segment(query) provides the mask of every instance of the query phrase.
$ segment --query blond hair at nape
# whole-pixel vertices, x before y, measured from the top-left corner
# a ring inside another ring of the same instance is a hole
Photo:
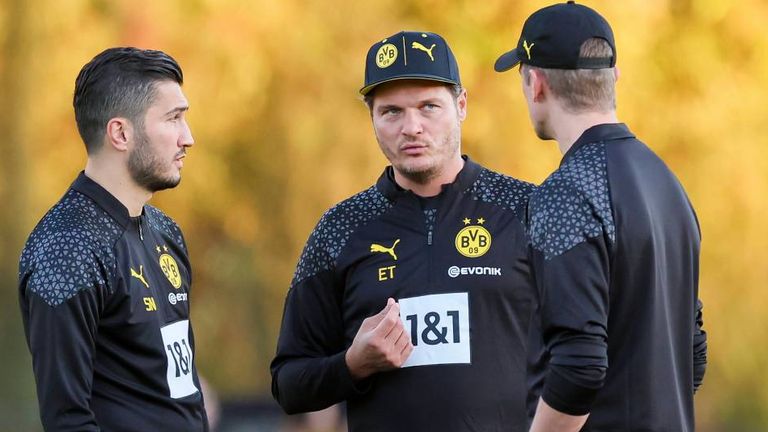
[[[522,64],[523,72],[528,68],[533,68],[542,72],[553,95],[562,102],[565,109],[570,112],[577,113],[589,111],[608,112],[616,109],[615,88],[616,82],[614,68],[590,69],[555,69],[534,67]],[[613,50],[606,40],[599,38],[591,38],[584,42],[580,49],[580,58],[604,58],[614,56]],[[525,79],[528,80],[528,76],[524,73]]]

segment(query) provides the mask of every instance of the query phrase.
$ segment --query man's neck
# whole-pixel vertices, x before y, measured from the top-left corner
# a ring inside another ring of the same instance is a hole
[[[141,215],[144,205],[147,203],[153,194],[140,187],[132,180],[126,166],[101,163],[89,158],[85,168],[85,174],[92,180],[101,186],[111,194],[126,207],[131,217],[135,217]]]
[[[570,113],[563,111],[557,111],[551,119],[551,123],[554,137],[558,144],[561,153],[565,154],[585,131],[590,128],[597,125],[604,124],[619,123],[615,111],[611,111],[603,113],[599,112],[588,112],[576,114]]]
[[[412,180],[399,173],[397,169],[394,170],[395,182],[401,187],[405,189],[410,190],[415,194],[421,197],[432,197],[438,195],[442,190],[442,185],[452,183],[464,166],[465,160],[460,155],[452,159],[436,176],[431,178],[426,183],[420,183]]]

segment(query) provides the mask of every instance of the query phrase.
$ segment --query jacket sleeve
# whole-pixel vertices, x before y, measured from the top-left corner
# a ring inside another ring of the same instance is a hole
[[[85,251],[83,255],[68,255],[69,248],[57,249],[45,251],[41,250],[39,256],[46,258],[34,263],[20,273],[20,303],[28,345],[31,353],[42,424],[46,431],[100,431],[96,419],[90,407],[96,334],[103,302],[104,284],[105,279],[96,258]]]
[[[277,353],[271,364],[272,394],[287,414],[320,410],[347,399],[360,393],[348,370],[345,359],[346,345],[341,305],[343,289],[343,279],[336,275],[332,257],[318,239],[317,227],[307,244],[298,265],[292,286],[286,297],[282,323],[277,346]]]
[[[706,371],[707,361],[707,337],[706,333],[703,329],[703,316],[702,312],[703,306],[701,301],[697,300],[696,305],[695,322],[693,339],[694,369],[694,393],[701,386]]]
[[[548,202],[546,195],[531,205],[532,262],[541,303],[540,307],[542,336],[549,358],[541,396],[546,403],[558,411],[571,415],[587,415],[598,392],[603,386],[608,366],[607,339],[610,270],[609,241],[603,233],[602,223],[576,190],[571,190],[555,203]],[[570,220],[563,223],[563,218],[553,217],[546,212],[559,206],[567,206],[574,210]]]

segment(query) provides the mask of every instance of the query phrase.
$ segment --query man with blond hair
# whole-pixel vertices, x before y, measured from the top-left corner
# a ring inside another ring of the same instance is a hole
[[[498,58],[495,68],[499,73],[520,64],[522,86],[535,132],[540,139],[555,140],[564,156],[559,167],[531,196],[528,217],[533,266],[540,302],[540,350],[531,378],[530,413],[533,417],[531,432],[622,431],[694,431],[693,394],[702,381],[706,363],[706,335],[701,329],[701,304],[697,301],[700,239],[697,217],[681,184],[664,163],[623,124],[619,123],[615,112],[616,52],[612,30],[606,20],[592,9],[570,2],[540,9],[526,20],[516,48]]]

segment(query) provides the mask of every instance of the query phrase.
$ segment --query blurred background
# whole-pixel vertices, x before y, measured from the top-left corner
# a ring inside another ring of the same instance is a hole
[[[271,0],[0,0],[0,366],[0,431],[40,431],[31,361],[24,339],[16,291],[17,260],[26,236],[84,166],[86,153],[77,133],[71,103],[75,77],[82,66],[107,46],[127,45],[165,50],[179,61],[185,73],[184,90],[192,106],[188,117],[196,142],[186,160],[181,187],[157,194],[152,202],[180,223],[190,247],[194,269],[193,320],[196,334],[198,367],[221,402],[219,431],[298,430],[332,430],[338,427],[334,413],[312,420],[282,417],[270,396],[268,364],[274,352],[284,297],[305,240],[324,209],[372,184],[387,163],[377,147],[367,110],[356,93],[362,84],[365,52],[373,42],[403,29],[433,31],[445,36],[458,59],[463,83],[469,92],[468,116],[463,128],[463,151],[492,169],[539,184],[561,159],[554,142],[539,142],[530,127],[517,73],[496,74],[491,67],[498,55],[514,46],[526,16],[551,1],[531,0],[393,0],[365,1]],[[696,396],[698,431],[768,431],[768,294],[768,223],[768,108],[768,33],[768,3],[764,0],[584,0],[611,21],[616,35],[621,76],[618,85],[619,116],[671,166],[686,188],[701,220],[703,243],[700,287],[709,339],[709,364],[704,386]]]

